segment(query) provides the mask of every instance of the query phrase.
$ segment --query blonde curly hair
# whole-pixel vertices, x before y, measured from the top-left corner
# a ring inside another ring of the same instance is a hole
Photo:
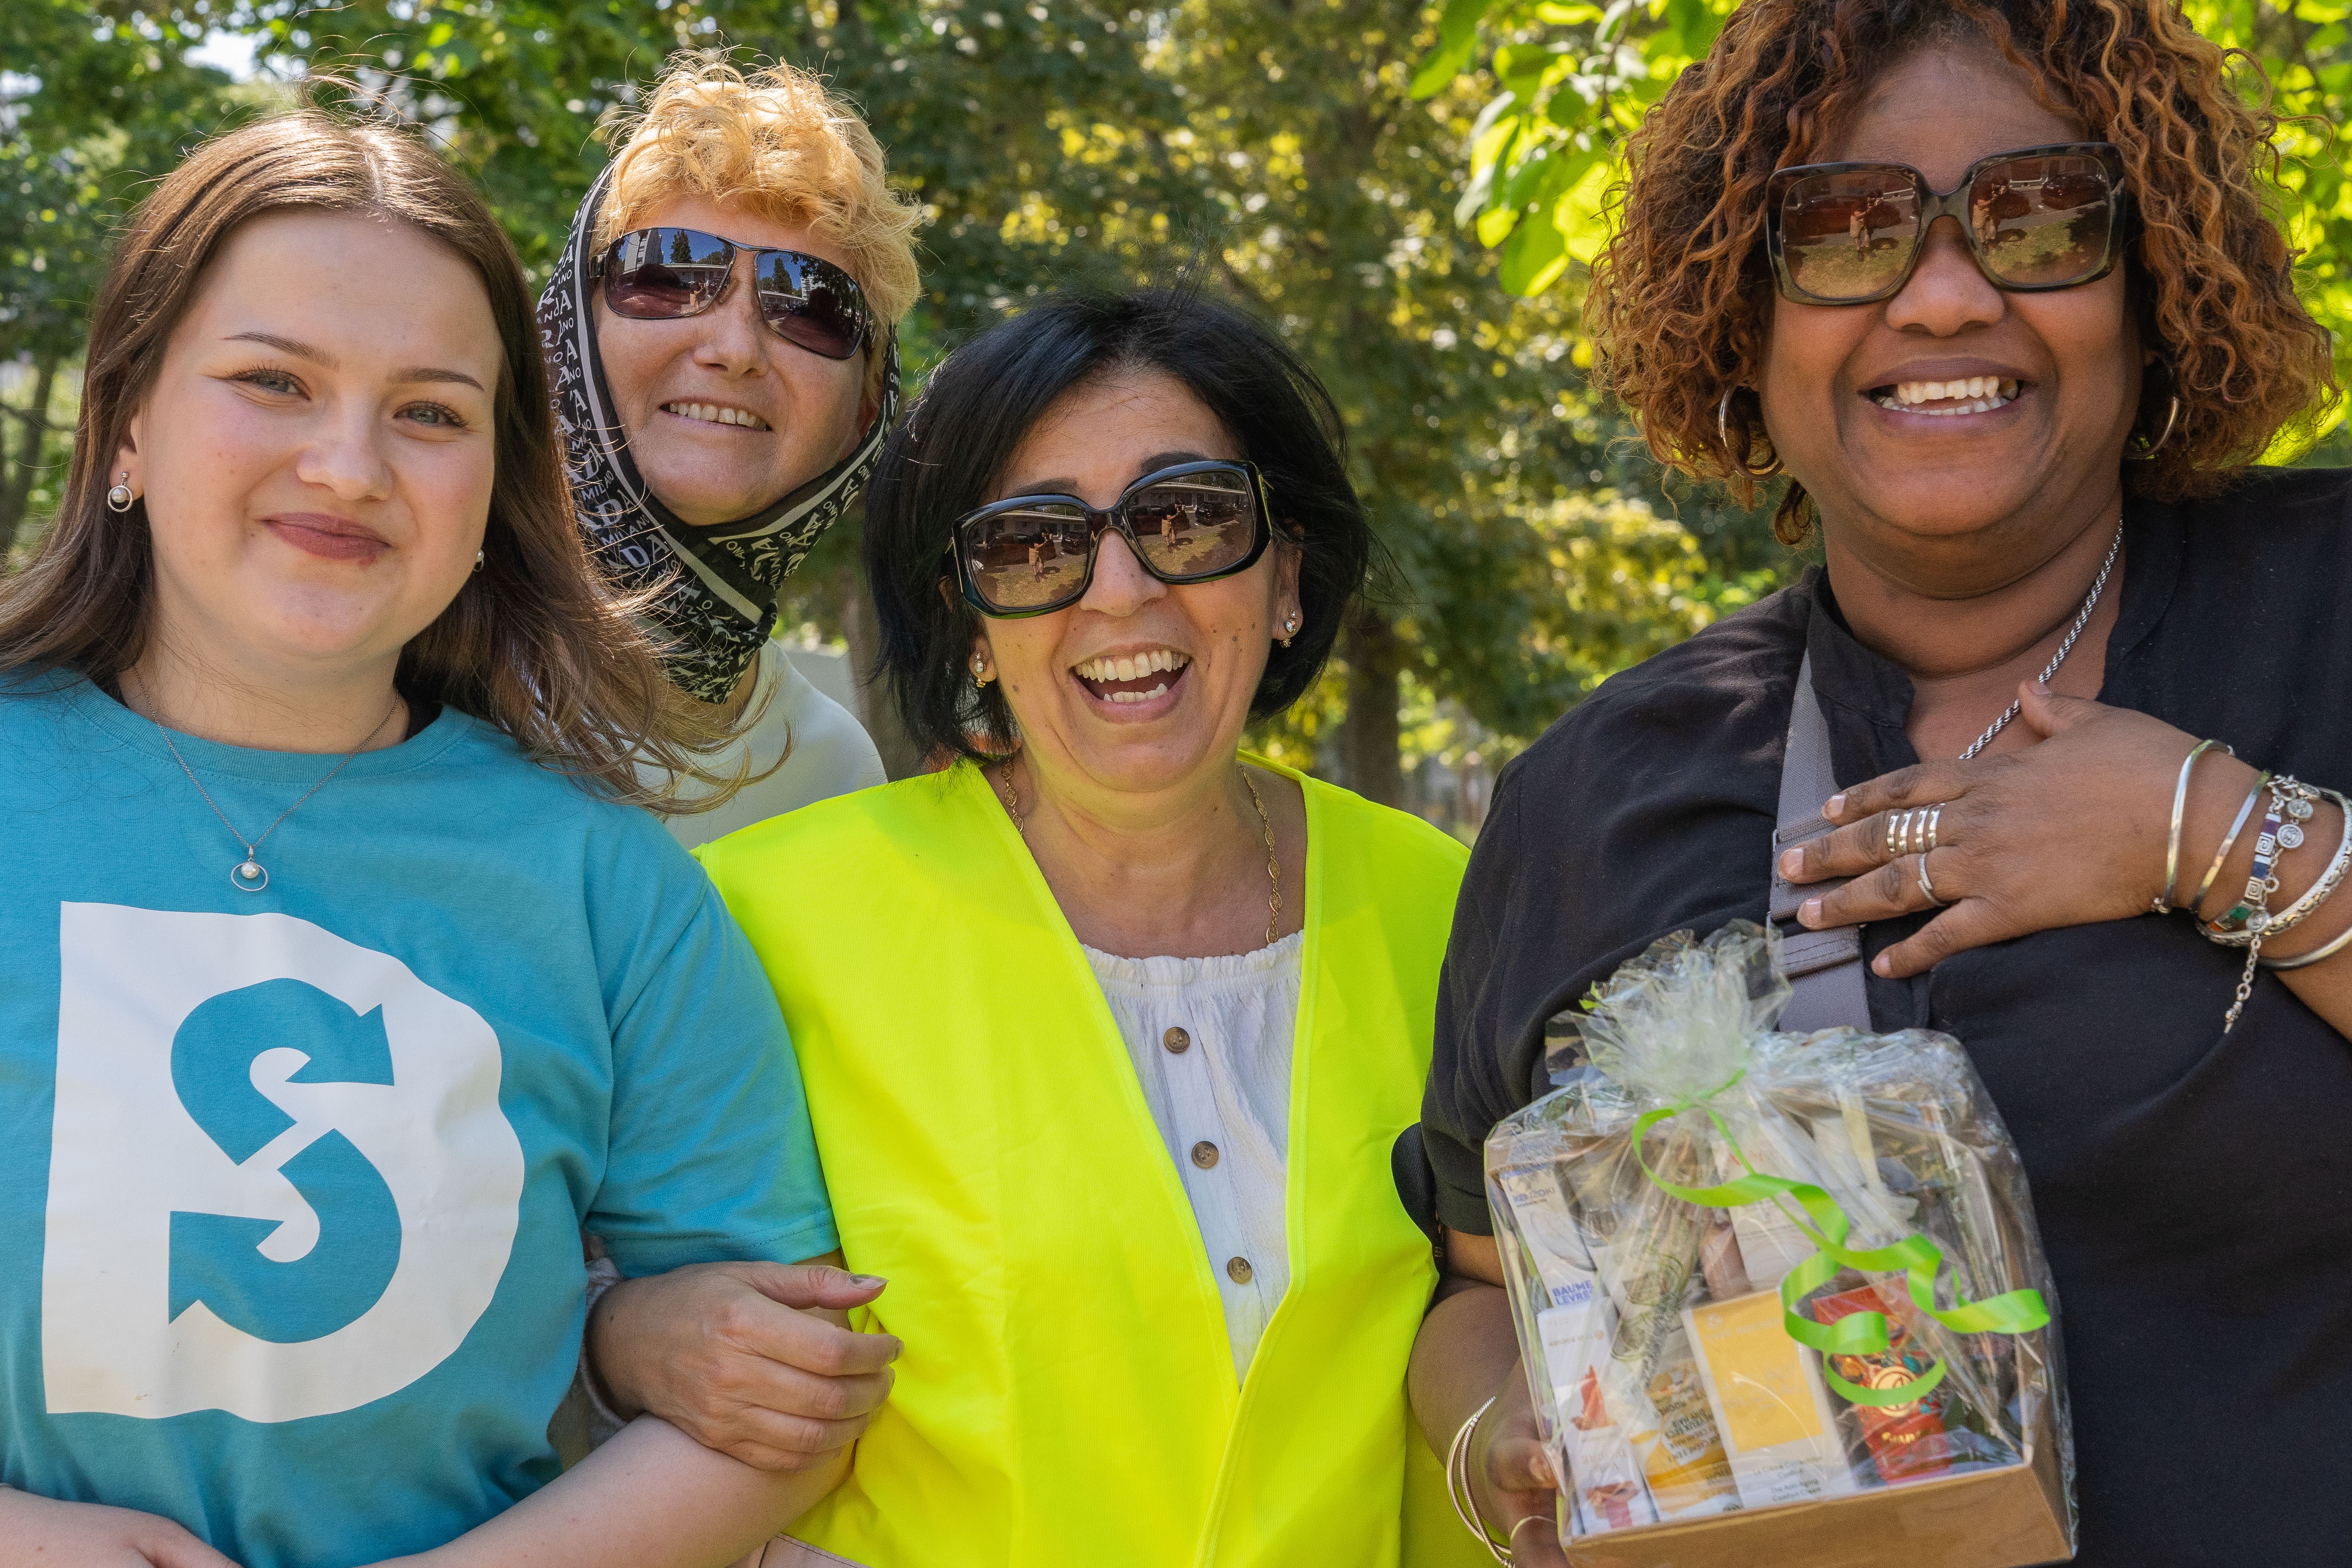
[[[919,210],[888,187],[884,151],[856,110],[812,72],[781,63],[747,75],[723,59],[690,52],[673,58],[640,111],[616,119],[606,134],[621,146],[593,243],[599,252],[664,201],[690,195],[734,204],[772,221],[804,226],[845,252],[882,327],[893,327],[906,316],[919,295],[919,274],[911,236],[921,221]],[[868,393],[876,391],[884,361],[878,342],[867,347]]]
[[[1601,353],[1599,379],[1637,415],[1653,454],[1694,477],[1723,480],[1748,505],[1757,488],[1743,461],[1768,444],[1753,395],[1734,397],[1719,430],[1720,398],[1759,377],[1772,289],[1764,243],[1766,185],[1774,169],[1819,159],[1831,132],[1891,65],[1924,46],[1981,38],[2035,78],[2050,100],[2121,150],[2139,225],[2126,256],[2128,298],[2144,343],[2158,352],[2167,373],[2147,378],[2137,424],[2144,437],[2168,426],[2170,398],[2179,397],[2178,433],[2127,472],[2136,491],[2162,499],[2210,494],[2259,456],[2281,428],[2314,423],[2337,398],[2326,334],[2297,296],[2290,247],[2268,205],[2279,121],[2264,107],[2260,68],[2199,36],[2175,0],[1745,0],[1704,60],[1685,70],[1633,135],[1618,230],[1594,267],[1586,316]],[[1811,531],[1806,494],[1792,481],[1775,517],[1775,533],[1794,544]]]

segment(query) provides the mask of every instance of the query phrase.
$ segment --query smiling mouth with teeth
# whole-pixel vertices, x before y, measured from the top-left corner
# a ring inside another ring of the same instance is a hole
[[[725,405],[679,400],[660,405],[664,412],[687,419],[764,432],[772,428],[767,422],[748,411]]]
[[[1134,655],[1087,659],[1072,667],[1072,673],[1095,698],[1115,704],[1142,703],[1164,695],[1181,679],[1191,661],[1188,656],[1171,648],[1159,648]]]
[[[2013,378],[1981,376],[1945,381],[1909,381],[1877,386],[1864,395],[1878,405],[1893,411],[1927,416],[1956,416],[1988,412],[2007,405],[2020,395],[2023,384]]]

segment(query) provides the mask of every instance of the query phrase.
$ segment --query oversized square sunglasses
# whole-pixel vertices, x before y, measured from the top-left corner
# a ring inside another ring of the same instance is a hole
[[[602,282],[607,305],[619,316],[645,320],[677,319],[699,314],[714,307],[730,288],[737,255],[750,256],[761,315],[770,329],[790,342],[831,360],[847,360],[859,352],[871,331],[871,316],[862,288],[845,270],[820,258],[788,248],[746,245],[689,227],[660,226],[624,233],[597,258],[592,277]]]
[[[1201,460],[1177,464],[1146,474],[1130,484],[1108,509],[1097,510],[1076,496],[1046,493],[1007,498],[971,510],[954,521],[950,552],[964,599],[982,613],[1001,619],[1045,615],[1076,603],[1088,591],[1104,531],[1117,530],[1148,574],[1172,586],[1202,583],[1238,574],[1257,563],[1272,538],[1265,480],[1255,465],[1244,461]]]
[[[2046,144],[1994,154],[1972,164],[1951,191],[1935,192],[1918,171],[1900,163],[1861,162],[1819,163],[1781,169],[1770,176],[1766,191],[1768,250],[1781,295],[1795,302],[1829,305],[1873,303],[1899,292],[1915,270],[1931,226],[1942,216],[1956,218],[1980,270],[2000,289],[2022,292],[2059,289],[2094,281],[2112,270],[2124,237],[2127,205],[2120,152],[2111,143]]]

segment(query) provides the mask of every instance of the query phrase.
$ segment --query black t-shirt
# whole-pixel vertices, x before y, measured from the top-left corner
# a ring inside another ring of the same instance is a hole
[[[1875,1026],[1938,1028],[1964,1042],[2019,1146],[2056,1286],[2080,1465],[2081,1556],[2086,1568],[2352,1563],[2352,1045],[2266,974],[2233,1033],[2221,1033],[2243,955],[2209,944],[2185,918],[2147,917],[2046,931],[1953,956],[1921,977],[1866,980]],[[1543,1022],[1662,934],[1763,918],[1786,727],[1800,659],[1809,649],[1842,784],[1916,762],[1904,728],[1913,691],[1906,676],[1851,637],[1817,569],[1794,586],[1609,680],[1503,772],[1461,894],[1443,978],[1424,1122],[1398,1147],[1399,1184],[1423,1221],[1487,1234],[1481,1149],[1493,1123],[1543,1092]],[[2231,743],[2242,759],[2352,793],[2352,470],[2259,470],[2217,502],[2128,506],[2122,597],[2099,699]],[[1871,954],[1918,929],[1916,915],[1867,929]]]

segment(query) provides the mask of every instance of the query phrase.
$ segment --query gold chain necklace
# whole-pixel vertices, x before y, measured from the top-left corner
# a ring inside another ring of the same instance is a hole
[[[1250,778],[1247,770],[1237,763],[1236,767],[1260,820],[1266,852],[1269,881],[1269,918],[1265,942],[1271,947],[1278,939],[1281,911],[1280,867],[1270,819],[1255,782]],[[1013,773],[1013,757],[1005,758],[1000,774],[1002,799],[1021,839],[1026,845],[1025,822],[1022,813]]]

